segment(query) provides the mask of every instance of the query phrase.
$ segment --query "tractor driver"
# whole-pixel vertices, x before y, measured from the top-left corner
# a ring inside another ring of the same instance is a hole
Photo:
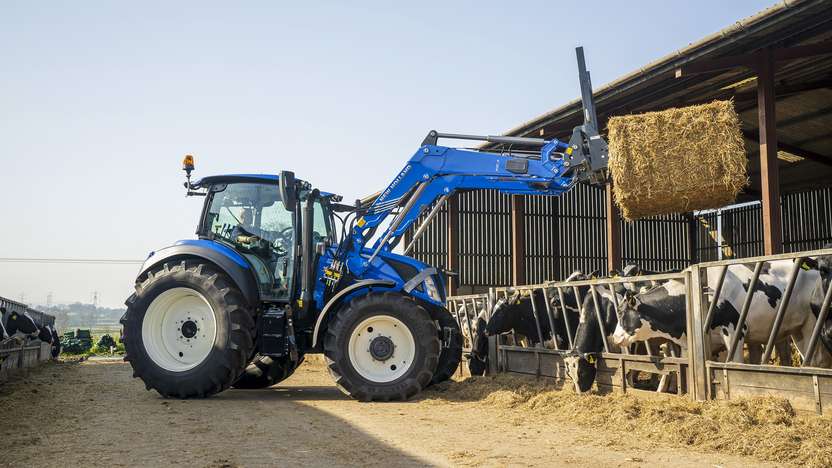
[[[231,232],[231,238],[238,241],[244,241],[240,238],[246,239],[244,242],[249,243],[258,239],[262,238],[262,234],[261,230],[253,226],[253,213],[251,208],[243,208],[238,221],[238,225],[233,228]]]

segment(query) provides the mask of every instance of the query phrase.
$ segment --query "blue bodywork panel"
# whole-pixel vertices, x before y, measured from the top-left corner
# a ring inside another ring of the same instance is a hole
[[[382,290],[401,291],[410,278],[402,276],[389,262],[393,262],[410,267],[416,274],[432,267],[411,257],[389,252],[384,252],[374,258],[359,280],[368,279],[385,280],[393,282],[394,286],[386,287],[374,287],[375,290]],[[331,247],[318,262],[317,280],[313,294],[316,309],[321,310],[325,304],[325,296],[324,269],[331,264],[337,249]],[[440,306],[444,306],[446,295],[444,289],[444,276],[438,271],[432,278],[440,296],[438,300],[431,297],[421,284],[407,293],[426,302]],[[354,297],[367,293],[367,290],[358,290],[344,298],[345,303]],[[363,249],[362,258],[369,259],[373,251],[369,249]]]
[[[228,275],[239,287],[248,303],[254,306],[259,304],[261,297],[258,287],[256,275],[251,265],[244,256],[228,246],[211,240],[203,239],[196,240],[181,240],[172,245],[150,253],[140,269],[140,275],[157,266],[170,261],[190,257],[202,258],[213,263]]]

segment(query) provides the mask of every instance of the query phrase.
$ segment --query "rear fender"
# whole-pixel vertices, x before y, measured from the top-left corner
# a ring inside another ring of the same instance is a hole
[[[183,240],[173,245],[151,253],[141,268],[139,276],[143,276],[150,270],[166,262],[179,261],[189,258],[198,258],[211,263],[228,275],[240,290],[248,304],[255,308],[259,303],[260,295],[254,270],[244,257],[229,247],[209,240]]]

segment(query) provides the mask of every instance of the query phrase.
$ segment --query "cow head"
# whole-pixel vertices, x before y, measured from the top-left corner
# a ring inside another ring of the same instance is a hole
[[[594,383],[597,371],[595,364],[595,355],[590,353],[583,354],[574,352],[564,358],[565,365],[567,376],[574,382],[576,391],[582,393],[589,391]]]
[[[639,315],[638,309],[641,303],[637,294],[632,291],[626,291],[618,303],[617,319],[617,324],[613,333],[613,342],[620,346],[628,346],[635,341],[639,330],[642,325],[642,321]]]
[[[472,332],[473,335],[472,350],[468,357],[468,364],[469,370],[472,376],[480,376],[485,374],[488,366],[488,337],[486,334],[486,315],[484,310],[476,318]]]
[[[576,390],[584,392],[590,389],[596,375],[595,356],[599,353],[604,351],[604,340],[607,338],[602,335],[591,292],[584,297],[580,313],[580,321],[575,336],[575,344],[571,355],[567,359],[567,372],[576,385]],[[615,299],[610,293],[598,288],[598,306],[605,330],[609,333],[614,330],[618,322],[614,305],[611,301]]]
[[[491,336],[510,331],[513,327],[512,315],[521,301],[521,296],[519,291],[514,291],[509,293],[506,297],[497,300],[493,308],[485,328],[485,333],[489,336]]]

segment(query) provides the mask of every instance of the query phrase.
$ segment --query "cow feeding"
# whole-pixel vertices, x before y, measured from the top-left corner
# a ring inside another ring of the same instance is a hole
[[[714,101],[712,103],[634,115],[611,117],[608,124],[610,155],[609,168],[613,181],[613,195],[625,219],[632,220],[647,216],[722,207],[733,202],[742,188],[748,184],[747,161],[739,118],[731,101]]]

